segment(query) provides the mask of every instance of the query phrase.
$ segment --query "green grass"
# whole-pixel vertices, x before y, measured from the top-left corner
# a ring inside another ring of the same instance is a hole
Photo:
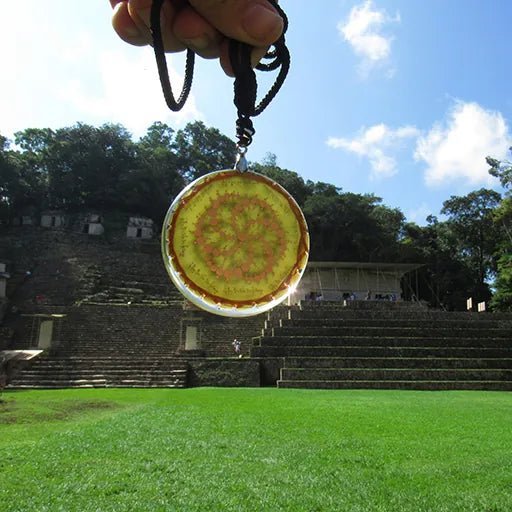
[[[484,392],[310,391],[297,390],[196,388],[184,390],[81,390],[6,392],[0,405],[0,508],[1,512],[198,511],[315,511],[508,512],[512,510],[512,394]]]

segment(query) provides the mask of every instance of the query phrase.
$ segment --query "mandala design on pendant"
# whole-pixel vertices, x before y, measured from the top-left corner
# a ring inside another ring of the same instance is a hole
[[[196,241],[210,270],[220,278],[230,279],[243,277],[247,282],[256,283],[263,280],[271,272],[285,252],[285,235],[284,230],[276,214],[268,203],[258,198],[252,198],[238,194],[221,194],[203,214],[197,224],[195,232]]]
[[[162,236],[162,251],[167,271],[177,288],[194,304],[210,312],[226,316],[249,316],[268,310],[286,298],[298,284],[307,263],[309,247],[309,238],[306,224],[300,209],[293,199],[281,186],[264,176],[255,173],[226,170],[203,176],[187,187],[175,200],[169,209],[164,224]]]

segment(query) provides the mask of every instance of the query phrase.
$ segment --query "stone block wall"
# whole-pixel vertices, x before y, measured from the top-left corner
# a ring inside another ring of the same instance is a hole
[[[103,352],[142,353],[149,355],[174,355],[178,353],[186,357],[185,344],[185,327],[192,324],[198,327],[198,348],[204,357],[235,357],[232,342],[235,336],[242,342],[242,354],[248,357],[253,338],[261,335],[266,315],[242,319],[225,318],[200,311],[194,312],[184,311],[181,303],[157,306],[141,305],[84,304],[66,307],[60,306],[40,305],[29,313],[22,313],[10,318],[8,327],[12,340],[8,348],[22,349],[35,348],[37,344],[40,321],[53,320],[54,324],[51,353],[65,355],[99,355]]]
[[[241,354],[248,357],[253,338],[261,335],[264,324],[267,314],[263,314],[247,318],[231,318],[223,317],[198,310],[191,311],[185,310],[182,317],[180,339],[181,337],[180,349],[184,351],[185,347],[186,326],[196,326],[198,333],[198,348],[206,357],[229,357],[234,356],[234,350],[232,343],[235,337],[241,342]],[[186,355],[186,351],[182,353]]]
[[[260,387],[260,367],[259,362],[255,361],[240,359],[227,360],[225,359],[211,359],[207,360],[203,359],[189,359],[188,385],[193,387],[202,386],[241,387]]]
[[[69,308],[66,317],[63,322],[59,340],[53,345],[53,351],[67,355],[80,354],[90,354],[106,352],[137,353],[148,356],[169,355],[175,354],[179,346],[179,330],[182,311],[180,306],[106,305],[82,305]]]

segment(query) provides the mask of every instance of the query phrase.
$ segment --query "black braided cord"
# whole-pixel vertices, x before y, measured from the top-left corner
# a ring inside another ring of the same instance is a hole
[[[190,92],[193,79],[195,57],[195,53],[191,50],[187,49],[184,81],[181,93],[177,101],[174,96],[170,81],[162,36],[160,22],[160,14],[162,6],[164,0],[153,0],[150,15],[150,22],[154,51],[162,89],[166,103],[170,110],[177,112],[183,108]]]
[[[237,109],[238,117],[236,124],[236,131],[239,147],[246,148],[250,145],[255,132],[251,118],[262,113],[276,95],[285,81],[290,65],[290,56],[285,41],[285,34],[288,27],[288,19],[276,0],[268,0],[274,7],[283,19],[283,32],[279,39],[272,45],[272,49],[264,56],[264,60],[270,62],[260,62],[255,68],[261,71],[271,71],[280,68],[278,75],[273,85],[256,106],[257,88],[256,75],[251,64],[251,58],[252,46],[232,39],[229,42],[229,56],[235,77],[234,88],[234,103]],[[155,56],[162,88],[166,102],[171,110],[178,111],[183,107],[189,94],[193,78],[194,52],[188,49],[187,54],[183,89],[178,101],[175,100],[170,83],[161,32],[160,21],[160,12],[164,0],[153,0],[151,11],[151,29]]]

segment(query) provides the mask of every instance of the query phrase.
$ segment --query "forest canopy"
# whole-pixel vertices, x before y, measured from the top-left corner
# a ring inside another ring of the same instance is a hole
[[[306,181],[296,172],[278,166],[276,156],[270,154],[261,162],[252,162],[250,168],[275,180],[289,191],[303,210],[311,235],[311,260],[322,261],[395,262],[421,263],[419,297],[438,307],[462,309],[468,296],[480,301],[490,301],[495,309],[512,310],[512,163],[488,157],[489,172],[499,179],[505,191],[503,196],[496,191],[483,188],[462,196],[452,196],[445,201],[441,210],[444,220],[431,216],[424,227],[408,221],[400,210],[384,205],[381,198],[371,194],[358,194],[343,190],[329,183]],[[157,121],[149,127],[145,135],[135,142],[123,125],[107,124],[97,127],[81,123],[59,129],[29,128],[16,133],[13,142],[0,135],[0,220],[6,226],[18,215],[57,209],[72,213],[95,210],[104,214],[113,211],[147,216],[160,225],[170,203],[185,185],[208,172],[233,167],[236,144],[216,129],[199,122],[190,123],[179,131]]]

